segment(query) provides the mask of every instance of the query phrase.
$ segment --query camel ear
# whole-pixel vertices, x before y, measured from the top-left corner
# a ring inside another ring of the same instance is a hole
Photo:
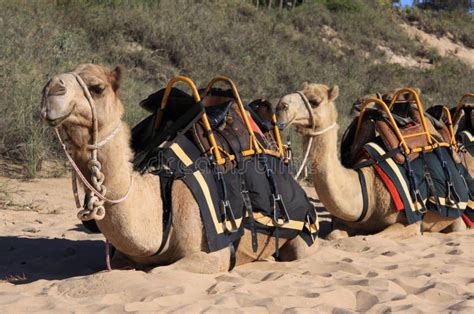
[[[309,85],[309,82],[305,81],[301,84],[301,90],[302,90],[306,89]]]
[[[329,101],[334,101],[339,95],[339,88],[336,84],[335,86],[330,89],[329,89],[328,93],[328,97]]]
[[[122,68],[119,66],[117,66],[111,73],[111,84],[114,91],[116,92],[120,87],[122,75]]]

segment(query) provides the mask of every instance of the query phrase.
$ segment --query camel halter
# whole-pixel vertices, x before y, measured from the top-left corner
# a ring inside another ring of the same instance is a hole
[[[87,149],[91,151],[91,156],[87,164],[88,167],[91,171],[91,180],[92,184],[87,180],[71,156],[66,145],[60,135],[58,128],[55,128],[55,132],[68,159],[72,167],[72,176],[73,192],[77,208],[79,211],[77,215],[79,219],[83,221],[94,220],[102,220],[105,216],[105,210],[104,203],[118,204],[124,201],[130,193],[133,179],[131,174],[127,192],[119,199],[113,200],[106,197],[107,190],[104,184],[105,176],[101,171],[102,166],[97,157],[99,149],[105,145],[119,133],[121,129],[120,122],[109,135],[101,141],[97,143],[98,128],[98,124],[95,104],[86,85],[80,76],[74,73],[71,73],[76,79],[78,83],[81,87],[86,98],[90,106],[92,115],[92,132],[91,143],[87,145]],[[77,181],[77,176],[88,190],[88,197],[86,209],[82,207],[78,192]]]
[[[297,173],[293,178],[297,181],[302,172],[306,165],[313,142],[314,137],[321,135],[336,127],[337,123],[335,122],[329,126],[321,130],[315,131],[316,127],[314,122],[312,110],[310,103],[306,96],[300,91],[295,92],[301,97],[306,108],[308,112],[308,117],[310,124],[311,130],[305,132],[305,135],[310,136],[309,141],[305,153],[303,161]]]

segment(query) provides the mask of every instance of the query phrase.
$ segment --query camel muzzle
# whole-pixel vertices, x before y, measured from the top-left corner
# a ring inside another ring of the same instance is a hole
[[[67,90],[65,82],[61,77],[55,77],[50,79],[43,89],[43,93],[41,102],[41,106],[40,115],[42,119],[52,127],[57,127],[64,121],[72,114],[74,108],[74,104],[68,99]]]

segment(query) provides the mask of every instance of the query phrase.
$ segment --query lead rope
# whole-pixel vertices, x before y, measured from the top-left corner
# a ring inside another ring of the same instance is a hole
[[[108,239],[106,237],[105,246],[105,252],[106,266],[108,271],[112,271],[111,263],[110,252],[110,243]]]
[[[313,137],[310,137],[309,140],[308,144],[304,157],[303,161],[294,178],[296,182],[297,181],[302,172],[306,165],[312,145],[313,141]],[[314,120],[312,117],[312,110],[309,101],[302,91],[297,91],[297,93],[302,99],[304,103],[309,115],[309,119],[312,131],[315,129]]]
[[[98,128],[98,124],[95,104],[86,85],[80,76],[75,73],[70,73],[75,77],[83,92],[91,108],[92,120],[92,133],[91,144],[87,145],[87,149],[91,150],[91,156],[87,165],[91,171],[91,176],[92,186],[87,180],[69,153],[69,149],[62,139],[57,128],[55,128],[55,132],[68,159],[72,167],[72,184],[76,207],[80,210],[77,215],[79,219],[83,221],[96,220],[102,220],[105,216],[105,202],[116,204],[123,202],[128,196],[131,190],[133,178],[131,173],[129,186],[127,191],[123,197],[113,200],[106,198],[107,189],[104,184],[105,176],[101,170],[102,166],[97,157],[98,150],[118,134],[121,127],[121,123],[105,139],[97,144]],[[87,204],[86,209],[82,209],[77,186],[77,176],[81,179],[82,183],[88,188],[87,196]],[[108,239],[106,237],[105,246],[106,251],[105,255],[107,270],[112,271],[110,260],[110,247]],[[43,95],[47,95],[46,89]]]

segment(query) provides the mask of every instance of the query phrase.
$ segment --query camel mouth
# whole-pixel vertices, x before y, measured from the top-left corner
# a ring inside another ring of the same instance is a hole
[[[72,109],[70,112],[60,117],[53,119],[50,118],[46,116],[44,119],[49,126],[52,127],[56,127],[58,126],[64,121],[72,114]]]
[[[305,128],[311,128],[313,127],[309,121],[308,122],[308,118],[295,118],[291,120],[291,121],[294,126]]]

